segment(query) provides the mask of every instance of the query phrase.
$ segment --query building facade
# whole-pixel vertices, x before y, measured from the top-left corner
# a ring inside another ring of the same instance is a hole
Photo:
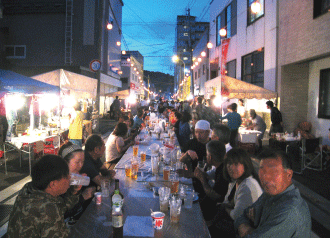
[[[277,38],[277,1],[265,0],[259,0],[260,10],[256,13],[252,13],[251,6],[254,0],[234,0],[230,1],[224,0],[213,0],[210,5],[210,41],[213,46],[210,50],[210,74],[211,82],[208,82],[206,90],[210,94],[217,85],[212,85],[212,79],[220,75],[221,64],[225,65],[225,70],[226,75],[273,91],[277,89]],[[222,43],[225,39],[228,44],[225,61],[222,56]],[[226,30],[226,35],[222,37],[220,35],[220,30]]]
[[[175,49],[175,54],[178,56],[179,60],[176,64],[175,69],[174,76],[175,74],[174,83],[174,91],[179,90],[180,84],[183,80],[186,73],[190,73],[190,69],[192,65],[192,50],[196,44],[202,36],[204,32],[209,25],[209,22],[197,22],[195,16],[190,16],[190,10],[188,9],[186,15],[181,15],[177,16],[176,36]]]
[[[122,84],[122,90],[130,89],[130,94],[135,96],[138,99],[144,99],[145,95],[145,91],[144,88],[147,84],[144,83],[144,75],[143,71],[144,59],[140,52],[138,51],[127,51],[122,54],[121,59],[121,65],[122,71],[123,73],[121,78]]]
[[[38,1],[28,0],[18,0],[16,1],[6,0],[1,1],[3,15],[0,21],[0,56],[1,68],[8,69],[27,76],[31,76],[40,74],[61,68],[76,73],[100,80],[100,95],[104,102],[104,94],[115,91],[121,87],[120,74],[122,8],[123,4],[122,0],[87,0],[83,1],[63,0],[42,0]],[[90,63],[95,59],[101,62],[100,74],[98,74],[90,69]],[[111,23],[112,29],[106,29]]]
[[[323,144],[330,144],[328,136],[330,125],[330,11],[330,1],[318,0],[295,0],[291,1],[280,1],[279,6],[279,73],[278,71],[280,103],[285,128],[289,131],[293,131],[301,121],[308,121],[312,123],[312,134],[323,139]]]

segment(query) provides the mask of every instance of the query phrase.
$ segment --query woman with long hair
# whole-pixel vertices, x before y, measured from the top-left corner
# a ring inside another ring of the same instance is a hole
[[[229,181],[228,190],[223,203],[222,203],[216,216],[214,224],[210,229],[211,235],[220,232],[226,237],[235,237],[234,220],[238,218],[243,213],[244,209],[253,204],[261,195],[263,191],[258,181],[258,176],[254,169],[250,156],[248,155],[246,151],[240,148],[236,148],[231,150],[226,154],[224,162],[223,173],[224,178]]]

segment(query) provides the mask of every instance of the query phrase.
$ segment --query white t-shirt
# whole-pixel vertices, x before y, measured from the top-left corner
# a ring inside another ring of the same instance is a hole
[[[108,139],[105,146],[106,146],[106,162],[110,162],[116,159],[121,157],[124,154],[118,152],[117,147],[121,147],[125,145],[124,139],[121,137],[116,136],[113,134],[111,134]]]

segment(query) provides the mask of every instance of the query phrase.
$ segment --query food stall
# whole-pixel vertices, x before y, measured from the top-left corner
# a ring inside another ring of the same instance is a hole
[[[44,144],[48,138],[48,149],[54,149],[55,154],[55,146],[59,147],[59,128],[55,128],[51,129],[46,120],[45,124],[42,123],[41,104],[47,103],[46,107],[55,112],[58,107],[58,103],[53,109],[51,104],[57,101],[52,98],[58,98],[60,88],[46,83],[40,82],[31,78],[6,70],[0,70],[0,81],[2,96],[1,111],[5,114],[9,127],[6,135],[6,140],[3,146],[5,165],[5,170],[7,173],[6,163],[7,157],[6,153],[13,150],[17,150],[21,153],[29,153],[29,167],[31,173],[31,164],[32,152],[36,153],[44,153]]]
[[[60,115],[61,113],[60,121],[57,120],[57,118],[53,118],[53,123],[54,125],[58,124],[61,130],[68,130],[70,124],[69,121],[69,116],[73,111],[73,107],[76,103],[80,103],[83,112],[85,116],[85,120],[83,121],[84,127],[84,137],[87,138],[92,132],[92,121],[97,119],[98,115],[93,114],[93,110],[96,97],[97,89],[97,79],[96,79],[82,75],[61,69],[57,70],[51,71],[43,74],[32,76],[32,78],[37,80],[43,82],[56,86],[60,87]]]
[[[120,100],[121,110],[123,113],[127,115],[128,114],[130,110],[128,108],[128,100],[130,96],[129,88],[125,90],[119,91],[106,94],[105,97],[108,97],[112,99],[111,102],[112,103],[114,99],[115,99],[117,95],[119,100]]]

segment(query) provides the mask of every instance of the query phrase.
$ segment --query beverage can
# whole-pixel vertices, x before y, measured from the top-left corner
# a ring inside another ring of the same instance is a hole
[[[101,192],[97,192],[94,194],[95,198],[96,205],[100,205],[102,202],[102,193]]]

